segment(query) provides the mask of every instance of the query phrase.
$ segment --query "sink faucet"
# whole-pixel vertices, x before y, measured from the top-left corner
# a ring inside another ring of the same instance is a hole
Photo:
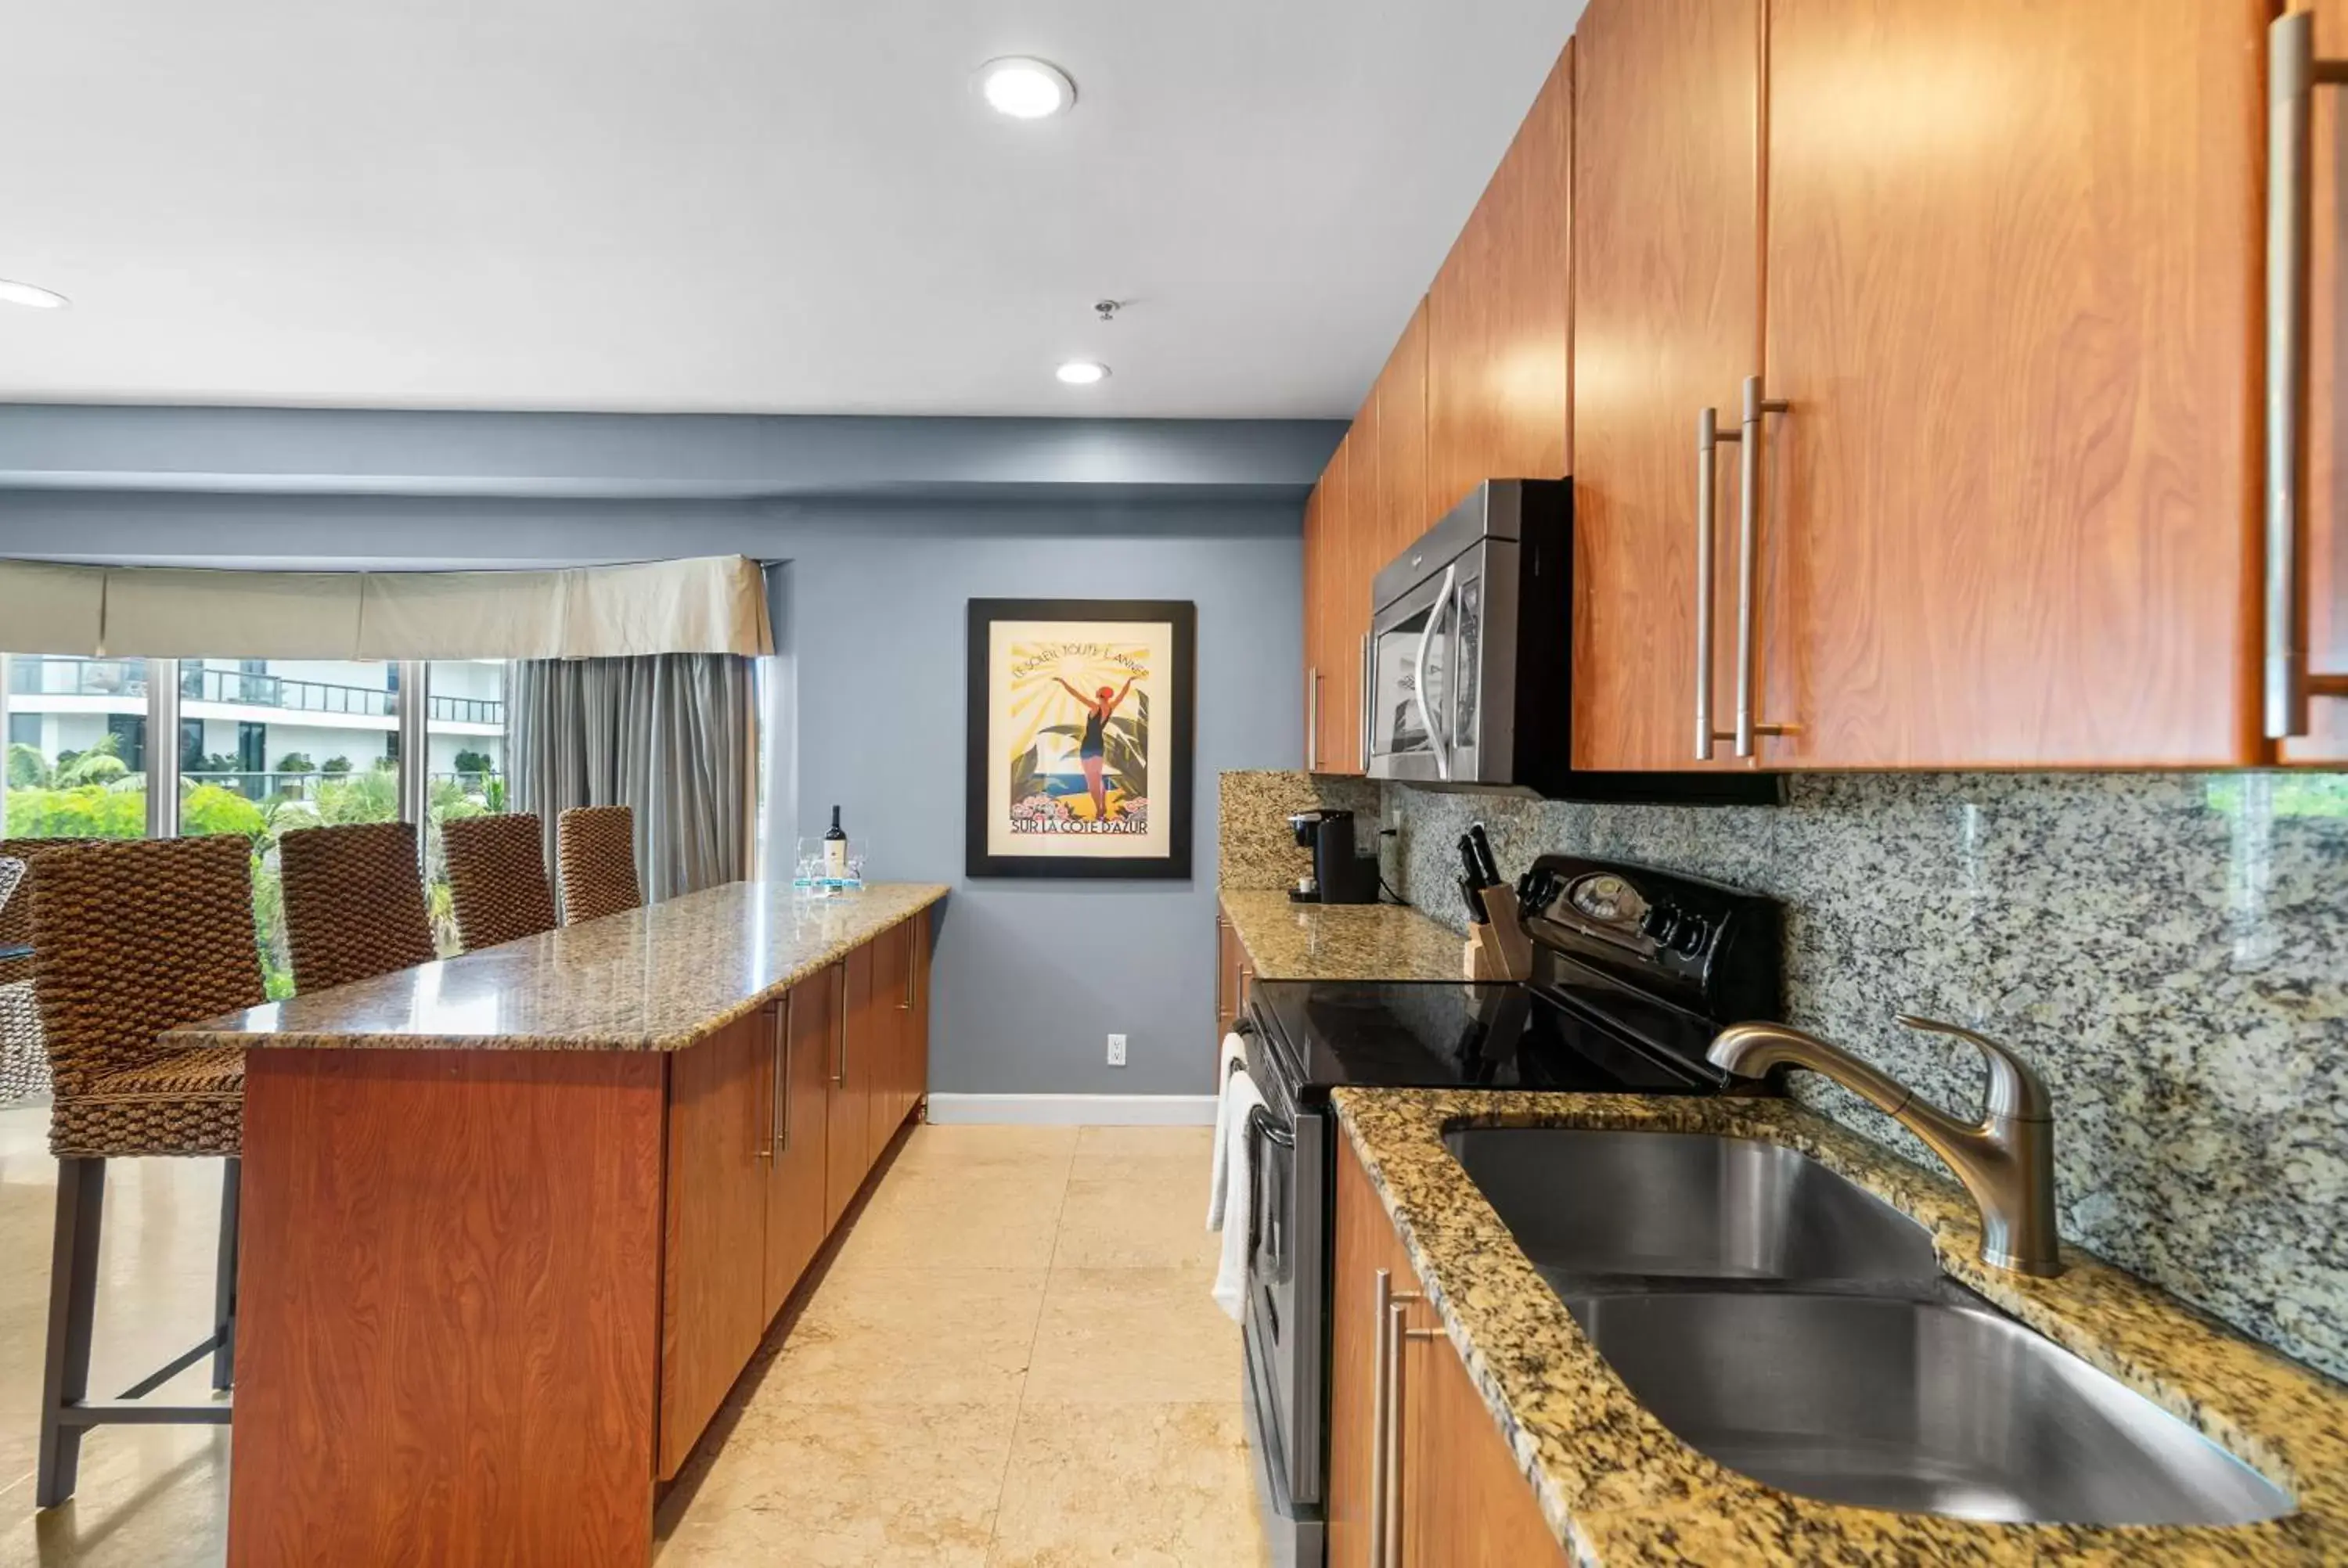
[[[1754,1022],[1733,1025],[1717,1035],[1707,1054],[1712,1063],[1735,1075],[1756,1078],[1781,1063],[1822,1073],[1866,1100],[1919,1137],[1951,1167],[1976,1204],[1982,1229],[1981,1258],[1993,1266],[2039,1277],[2062,1272],[2054,1204],[2051,1096],[2040,1077],[2012,1050],[1967,1029],[1902,1013],[1895,1016],[1902,1026],[1952,1036],[1973,1044],[1988,1061],[1989,1081],[1983,1118],[1978,1124],[1963,1122],[1867,1062],[1824,1040],[1777,1023]]]

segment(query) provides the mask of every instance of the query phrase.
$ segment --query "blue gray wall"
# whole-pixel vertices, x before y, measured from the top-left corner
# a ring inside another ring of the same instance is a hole
[[[578,500],[0,492],[0,554],[184,562],[513,564],[734,553],[788,563],[782,620],[798,722],[777,740],[807,828],[835,801],[871,845],[875,876],[953,883],[936,951],[932,1088],[964,1092],[1207,1093],[1212,1072],[1202,1044],[1212,1003],[1217,773],[1227,768],[1293,767],[1301,761],[1301,508],[1293,500],[1107,498],[1088,490],[1083,498],[901,502],[843,498],[786,501]],[[1021,596],[1186,598],[1198,604],[1200,636],[1194,878],[1186,883],[970,883],[962,877],[966,600]],[[1129,1035],[1128,1066],[1106,1066],[1105,1036]]]

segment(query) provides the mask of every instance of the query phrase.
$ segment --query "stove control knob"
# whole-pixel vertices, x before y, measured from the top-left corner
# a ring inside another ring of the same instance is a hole
[[[1702,917],[1691,916],[1675,921],[1674,927],[1666,938],[1667,945],[1682,954],[1692,957],[1703,951],[1709,939],[1711,933],[1707,924]]]
[[[1670,947],[1680,926],[1680,918],[1677,911],[1669,906],[1661,904],[1649,907],[1640,924],[1640,932],[1659,946]]]

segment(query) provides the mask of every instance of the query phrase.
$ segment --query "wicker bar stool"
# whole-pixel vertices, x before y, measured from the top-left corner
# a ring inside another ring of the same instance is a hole
[[[214,1389],[232,1384],[243,1060],[238,1050],[170,1050],[157,1041],[162,1030],[258,1005],[265,996],[252,924],[250,842],[241,835],[92,845],[46,856],[37,866],[34,938],[37,993],[55,1082],[50,1143],[59,1164],[36,1506],[53,1507],[75,1491],[80,1439],[88,1427],[114,1422],[227,1424],[229,1403],[151,1406],[143,1398],[183,1369],[210,1356]],[[109,1400],[87,1399],[107,1161],[147,1157],[217,1157],[225,1160],[212,1336]]]
[[[536,814],[509,814],[448,820],[443,824],[443,843],[454,917],[461,943],[468,952],[555,929],[558,922],[544,860],[542,822]]]
[[[566,808],[558,817],[558,862],[564,923],[571,924],[642,907],[644,901],[636,869],[633,808],[623,806]]]
[[[295,989],[304,994],[432,962],[438,956],[422,890],[415,825],[405,821],[311,828],[287,832],[278,841],[283,903]]]
[[[32,984],[28,979],[0,984],[0,1105],[46,1091],[49,1082]],[[5,916],[11,899],[26,876],[26,861],[0,856],[0,916]]]
[[[0,960],[0,1104],[49,1091],[51,1080],[33,984],[34,964],[31,958]],[[12,894],[0,897],[0,947],[29,945],[33,940],[31,914],[37,862],[44,856],[97,840],[19,838],[0,840],[0,861],[13,861],[25,868]]]

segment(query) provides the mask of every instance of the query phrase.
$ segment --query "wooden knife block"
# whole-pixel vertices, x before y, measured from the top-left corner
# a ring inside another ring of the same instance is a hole
[[[1471,981],[1522,981],[1529,979],[1532,971],[1532,943],[1519,920],[1514,891],[1503,884],[1483,889],[1478,896],[1488,915],[1485,923],[1472,926],[1463,957],[1465,978]]]

